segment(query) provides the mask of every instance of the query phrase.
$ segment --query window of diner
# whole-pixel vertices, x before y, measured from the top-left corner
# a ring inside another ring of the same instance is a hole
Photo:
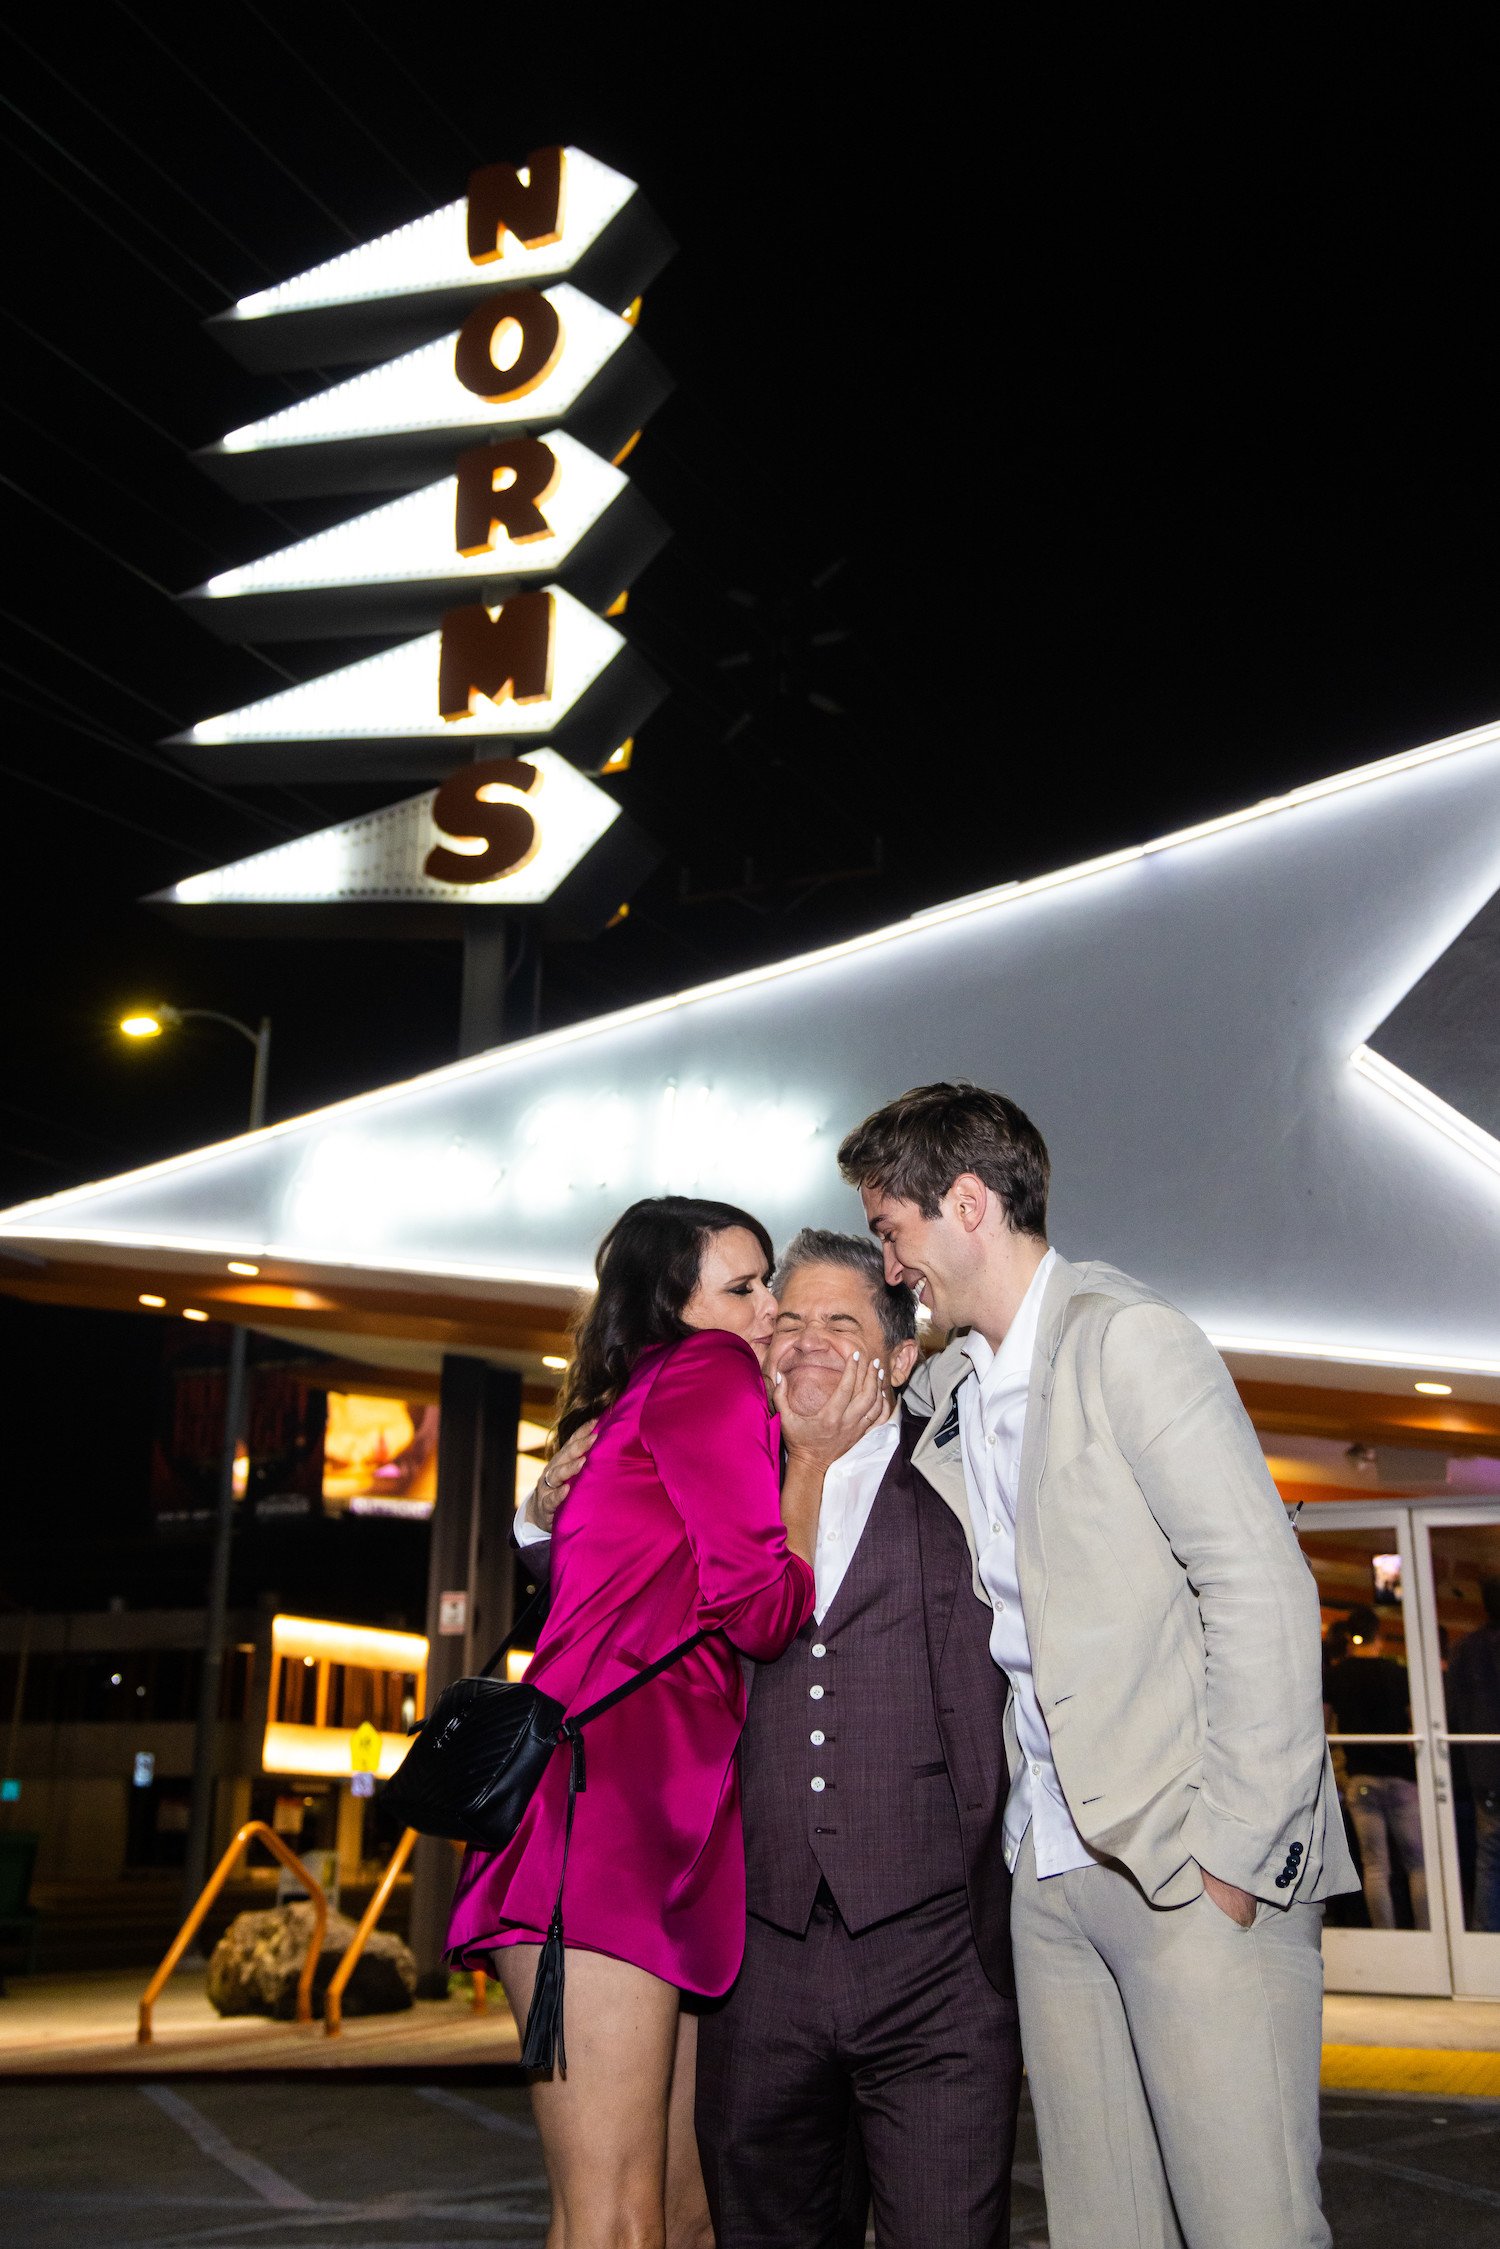
[[[319,1722],[319,1665],[312,1656],[283,1656],[278,1667],[275,1719],[288,1724],[312,1725]]]
[[[415,1693],[415,1675],[350,1664],[331,1664],[330,1669],[327,1723],[352,1729],[367,1722],[379,1731],[397,1733],[407,1730],[402,1710]]]

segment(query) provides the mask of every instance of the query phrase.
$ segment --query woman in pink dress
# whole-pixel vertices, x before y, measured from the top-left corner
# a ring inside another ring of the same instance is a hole
[[[607,1236],[597,1258],[598,1293],[580,1327],[562,1403],[559,1440],[599,1416],[595,1440],[558,1523],[551,1560],[552,1606],[526,1677],[573,1713],[610,1692],[702,1627],[717,1628],[682,1660],[587,1728],[587,1786],[577,1799],[563,1906],[567,1956],[567,2068],[533,2080],[533,2102],[554,2197],[549,2249],[610,2249],[625,2242],[695,2249],[712,2241],[692,2127],[697,2025],[682,1996],[720,1997],[735,1979],[744,1947],[745,1892],[736,1749],[746,1710],[741,1655],[768,1662],[787,1647],[813,1609],[810,1527],[799,1519],[792,1551],[781,1513],[776,1422],[767,1407],[761,1364],[777,1310],[768,1286],[773,1246],[758,1221],[729,1205],[666,1196],[631,1206]],[[498,1973],[517,2021],[524,2024],[559,1882],[568,1791],[568,1755],[555,1754],[511,1844],[500,1854],[469,1850],[459,1878],[450,1931],[450,1958]]]

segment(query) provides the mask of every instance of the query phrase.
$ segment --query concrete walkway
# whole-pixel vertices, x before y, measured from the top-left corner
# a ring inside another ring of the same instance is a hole
[[[490,2069],[518,2062],[517,2034],[496,1985],[489,1985],[487,2012],[475,2015],[466,1996],[418,2004],[404,2014],[348,2019],[339,2038],[328,2039],[320,2021],[309,2028],[255,2017],[222,2019],[208,2006],[202,1970],[181,1972],[170,1981],[156,2008],[154,2041],[147,2047],[135,2043],[136,2010],[146,1979],[139,1971],[13,1979],[0,2005],[0,2077],[257,2073]],[[1331,1994],[1325,2005],[1324,2085],[1329,2089],[1500,2098],[1500,2002],[1396,1999]]]
[[[252,2017],[222,2018],[208,2005],[202,1970],[182,1970],[170,1980],[155,2008],[152,2043],[136,2043],[137,2007],[147,1980],[139,1971],[12,1979],[0,2004],[0,2077],[124,2075],[149,2076],[211,2073],[484,2068],[517,2063],[520,2044],[499,1988],[489,1984],[487,2011],[476,2015],[466,1997],[419,2002],[402,2014],[347,2018],[340,2036],[329,2039],[320,2020],[307,2027]]]

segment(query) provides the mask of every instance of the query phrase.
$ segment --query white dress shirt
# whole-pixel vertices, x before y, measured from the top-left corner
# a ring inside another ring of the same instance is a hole
[[[825,1471],[814,1560],[816,1620],[822,1622],[835,1599],[867,1525],[876,1495],[899,1442],[899,1416],[894,1412],[867,1432]]]
[[[1028,1825],[1033,1826],[1036,1869],[1041,1878],[1097,1863],[1078,1833],[1057,1780],[1046,1723],[1036,1696],[1031,1653],[1020,1598],[1016,1556],[1017,1497],[1033,1355],[1044,1292],[1057,1256],[1048,1250],[997,1352],[975,1331],[962,1344],[976,1371],[958,1387],[960,1434],[980,1578],[994,1606],[990,1653],[1010,1679],[1022,1763],[1011,1785],[1004,1821],[1004,1854],[1013,1872]]]

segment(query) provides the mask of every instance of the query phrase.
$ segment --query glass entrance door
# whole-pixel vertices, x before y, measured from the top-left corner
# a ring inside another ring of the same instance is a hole
[[[1429,1706],[1434,1711],[1433,1764],[1438,1811],[1441,1872],[1454,1992],[1461,1996],[1500,1997],[1500,1507],[1412,1507],[1421,1609],[1433,1626],[1424,1636]]]
[[[1320,1503],[1304,1510],[1297,1530],[1319,1590],[1323,1624],[1325,1712],[1348,1838],[1362,1877],[1359,1894],[1329,1903],[1323,1949],[1328,1986],[1335,1990],[1500,1998],[1500,1504],[1409,1501],[1372,1504]]]
[[[1321,1503],[1303,1510],[1298,1533],[1319,1590],[1323,1630],[1325,1711],[1348,1840],[1361,1874],[1361,1892],[1330,1901],[1325,1920],[1324,1959],[1330,1990],[1443,1996],[1453,1990],[1440,1825],[1438,1735],[1446,1731],[1442,1699],[1432,1702],[1428,1643],[1436,1644],[1425,1552],[1410,1505]]]

